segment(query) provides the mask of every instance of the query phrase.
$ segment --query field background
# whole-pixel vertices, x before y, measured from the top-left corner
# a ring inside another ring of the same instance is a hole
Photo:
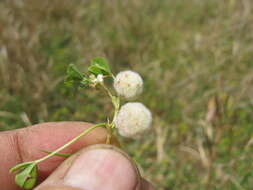
[[[82,71],[87,68],[90,59],[96,56],[101,56],[108,59],[114,73],[126,69],[132,69],[140,73],[145,81],[145,90],[141,99],[153,112],[154,122],[154,130],[138,141],[122,139],[126,149],[139,164],[143,175],[157,186],[157,190],[253,190],[253,0],[106,0],[77,0],[73,1],[63,0],[0,0],[0,131],[9,130],[23,127],[40,122],[70,120],[97,122],[104,120],[112,108],[110,102],[98,92],[89,91],[70,92],[63,84],[66,67],[71,63],[76,63]]]

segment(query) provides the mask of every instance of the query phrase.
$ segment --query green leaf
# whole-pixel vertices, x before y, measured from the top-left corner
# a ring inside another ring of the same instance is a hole
[[[102,70],[100,69],[95,65],[91,65],[88,69],[89,72],[97,76],[99,74],[103,74]]]
[[[67,76],[72,79],[75,80],[82,80],[84,76],[77,68],[74,64],[70,64],[68,67],[67,72]]]
[[[38,168],[36,163],[30,163],[29,165],[25,165],[27,166],[17,174],[15,178],[15,181],[18,186],[25,189],[32,189],[35,185],[37,180],[38,172]]]
[[[33,163],[34,162],[24,162],[26,163],[22,163],[17,165],[10,169],[10,172],[15,172],[19,170],[21,170],[25,168],[29,165]]]
[[[89,72],[97,76],[98,74],[109,75],[107,76],[112,76],[112,75],[108,62],[103,58],[97,57],[91,60],[91,65],[88,69]]]
[[[66,75],[65,80],[64,82],[67,87],[77,87],[81,86],[82,87],[83,85],[82,80],[83,82],[86,78],[85,75],[80,72],[74,64],[70,64],[68,67],[67,72],[67,77]]]

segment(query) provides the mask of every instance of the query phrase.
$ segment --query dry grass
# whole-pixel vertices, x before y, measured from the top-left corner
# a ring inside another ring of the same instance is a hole
[[[71,62],[78,64],[80,68],[85,69],[90,58],[97,56],[104,56],[109,60],[114,71],[130,68],[140,72],[146,81],[145,92],[142,101],[152,109],[154,116],[154,133],[149,134],[135,144],[130,140],[124,140],[131,155],[139,162],[145,176],[156,184],[159,189],[176,189],[248,190],[253,188],[252,157],[253,133],[253,87],[253,42],[253,4],[251,0],[170,0],[88,1],[46,0],[42,1],[28,0],[0,1],[0,129],[4,130],[22,127],[33,123],[56,120],[84,120],[94,122],[102,120],[111,108],[106,99],[93,92],[70,93],[63,85],[62,81],[67,65]]]

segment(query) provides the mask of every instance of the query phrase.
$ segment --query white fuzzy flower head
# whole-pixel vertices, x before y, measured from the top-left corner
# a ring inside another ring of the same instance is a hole
[[[131,100],[135,98],[142,93],[143,89],[143,81],[141,77],[138,73],[131,71],[127,70],[129,71],[123,71],[117,74],[117,75],[114,81],[114,87],[117,93],[121,96],[129,100]]]
[[[152,120],[152,116],[151,113],[148,108],[145,107],[142,103],[134,102],[130,102],[122,106],[116,118],[115,124],[119,131],[120,135],[127,137],[136,137],[140,135],[144,132],[151,127]]]

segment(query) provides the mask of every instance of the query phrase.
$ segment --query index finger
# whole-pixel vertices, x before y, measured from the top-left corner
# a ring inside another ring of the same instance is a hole
[[[19,163],[29,161],[35,160],[42,157],[47,155],[40,150],[53,151],[66,143],[75,137],[83,131],[91,126],[91,124],[83,122],[51,122],[36,125],[29,127],[17,130],[4,132],[0,133],[0,165],[0,185],[3,189],[16,190],[18,189],[14,182],[14,174],[9,174],[9,169]],[[86,146],[93,144],[104,143],[107,135],[105,128],[97,128],[90,133],[79,139],[80,140],[66,148],[62,153],[73,153]],[[39,164],[39,171],[40,181],[46,178],[65,158],[59,157],[53,157]]]

